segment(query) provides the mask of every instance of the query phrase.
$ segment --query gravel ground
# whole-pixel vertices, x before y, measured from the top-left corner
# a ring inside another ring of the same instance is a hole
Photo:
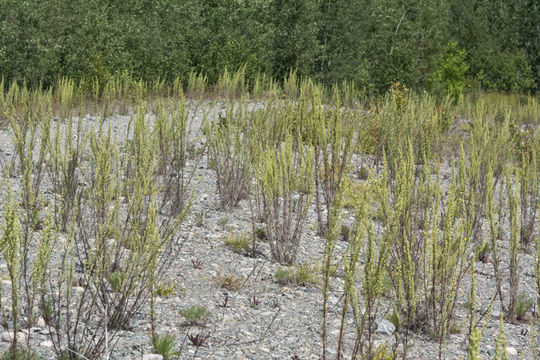
[[[321,339],[322,292],[319,286],[309,285],[304,287],[278,284],[274,279],[274,274],[281,265],[272,262],[269,245],[261,240],[258,244],[258,257],[252,258],[236,253],[223,244],[223,236],[229,231],[240,233],[251,229],[249,204],[244,200],[236,210],[224,212],[220,208],[214,171],[208,169],[205,156],[197,166],[193,183],[194,201],[186,220],[181,227],[180,248],[166,274],[166,279],[175,283],[176,294],[157,298],[157,333],[173,334],[182,350],[181,359],[320,359],[322,350]],[[111,351],[111,359],[141,359],[143,355],[152,353],[149,309],[146,305],[133,320],[131,329],[116,332],[117,341]],[[466,278],[462,285],[458,304],[456,333],[449,336],[443,350],[442,359],[465,359],[468,324],[466,303],[470,280]],[[299,263],[315,263],[323,257],[324,240],[316,234],[316,214],[310,209],[308,222],[302,237],[298,254]],[[509,358],[531,359],[529,322],[517,324],[505,323],[505,329]],[[332,280],[332,288],[329,300],[329,343],[328,354],[334,355],[342,305],[343,281],[338,272]],[[479,317],[487,311],[495,286],[492,264],[477,262]],[[424,334],[411,333],[408,359],[438,359],[438,343]],[[491,313],[484,316],[488,321],[481,347],[481,359],[491,359],[499,331],[500,310],[496,301]],[[534,257],[530,254],[522,252],[520,260],[521,289],[532,297],[535,293]],[[180,311],[192,305],[204,305],[212,315],[202,324],[191,326],[185,324]],[[44,356],[52,358],[47,326],[37,326],[33,330],[30,345]],[[3,165],[13,157],[13,148],[8,130],[0,130],[0,154]],[[127,132],[130,115],[115,115],[105,121],[119,137]],[[239,290],[227,290],[217,284],[215,279],[218,274],[232,275],[243,279]],[[199,136],[202,111],[200,106],[196,112],[191,114],[191,136]],[[209,334],[204,346],[196,348],[185,337],[189,334]],[[205,103],[204,107],[211,117],[224,108],[223,103]],[[393,336],[376,334],[376,343],[392,346],[395,340]],[[101,119],[95,115],[86,115],[85,124],[92,127]],[[347,317],[350,331],[346,336],[346,342],[349,346],[354,340],[351,326],[353,318]],[[389,311],[390,298],[383,298],[380,317]],[[3,298],[7,298],[11,284],[5,279],[2,284]],[[343,254],[347,243],[340,241],[337,245],[336,254]],[[4,341],[0,343],[0,351],[6,350],[10,344]],[[346,221],[351,221],[353,214],[345,213]],[[6,274],[6,264],[1,262],[2,273]],[[61,126],[62,121],[55,121],[52,126]],[[12,179],[15,192],[18,179]],[[264,105],[251,104],[253,109]],[[200,261],[200,269],[193,265]],[[501,243],[504,250],[509,244]],[[147,117],[152,122],[153,115]],[[255,297],[257,305],[252,304]]]

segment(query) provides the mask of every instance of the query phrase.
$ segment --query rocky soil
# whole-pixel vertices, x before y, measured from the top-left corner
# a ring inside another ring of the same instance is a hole
[[[240,233],[251,230],[251,219],[248,201],[243,201],[237,209],[225,212],[221,210],[216,185],[216,175],[208,167],[205,156],[197,166],[192,186],[194,201],[181,230],[179,249],[166,273],[166,279],[174,283],[175,293],[157,298],[157,333],[174,335],[182,359],[321,359],[321,333],[322,292],[317,283],[305,286],[281,285],[275,281],[274,274],[281,266],[272,261],[269,245],[263,241],[257,242],[258,256],[253,258],[237,253],[223,244],[224,235],[229,232]],[[110,354],[110,359],[140,359],[153,352],[150,336],[149,309],[146,305],[133,320],[129,330],[116,331]],[[496,301],[491,313],[486,313],[495,288],[492,264],[477,262],[479,316],[488,321],[481,347],[481,359],[492,359],[500,324],[500,309]],[[466,302],[470,279],[466,279],[461,287],[454,333],[450,334],[444,346],[442,359],[465,359],[468,325]],[[311,209],[298,252],[298,263],[319,264],[323,254],[324,241],[316,232],[316,215]],[[505,323],[507,350],[510,359],[531,359],[529,321],[516,324]],[[332,281],[332,289],[329,301],[329,358],[334,358],[342,304],[343,282],[339,269]],[[408,359],[438,359],[438,343],[426,334],[411,333]],[[51,329],[39,322],[32,330],[30,345],[46,358],[53,358],[50,337]],[[530,253],[522,253],[520,260],[521,289],[531,296],[535,294],[534,258]],[[187,325],[181,311],[193,305],[204,305],[211,315],[206,321],[195,325]],[[14,155],[9,130],[0,130],[0,154],[2,164],[7,164]],[[119,137],[126,135],[130,115],[116,115],[105,120]],[[385,330],[381,327],[376,336],[377,344],[387,344],[391,348],[395,340],[392,329]],[[200,136],[201,108],[191,114],[192,136]],[[239,290],[223,288],[218,280],[224,276],[235,277],[239,282]],[[202,347],[192,346],[188,335],[209,335]],[[9,347],[9,329],[3,330],[0,352]],[[3,299],[7,298],[12,285],[5,276],[2,283]],[[218,103],[206,103],[211,115],[216,113],[225,106]],[[90,127],[98,123],[100,117],[87,114],[85,124]],[[388,305],[391,299],[385,298],[382,305],[381,320],[391,310]],[[337,245],[336,254],[342,254],[347,246],[347,242],[341,241]],[[351,331],[347,336],[348,352],[355,335]],[[346,221],[352,220],[352,213],[345,213]],[[6,265],[1,263],[2,274],[7,274]],[[13,179],[13,186],[16,190],[18,179]],[[62,121],[58,120],[53,126],[62,126]],[[507,248],[509,244],[501,243],[502,248]],[[352,318],[347,318],[347,323],[352,324]]]

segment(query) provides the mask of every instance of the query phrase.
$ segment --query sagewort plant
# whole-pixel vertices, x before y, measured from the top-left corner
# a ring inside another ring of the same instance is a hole
[[[2,229],[3,233],[0,243],[2,249],[2,253],[7,266],[9,277],[11,284],[11,319],[13,323],[13,337],[11,345],[13,349],[17,349],[18,333],[19,327],[20,295],[19,283],[21,275],[20,253],[20,249],[22,241],[21,236],[21,227],[19,222],[18,207],[10,195],[6,208],[5,222]]]
[[[241,101],[236,103],[230,103],[224,114],[218,113],[217,118],[205,125],[206,142],[208,150],[208,158],[209,166],[216,173],[217,181],[216,185],[220,198],[221,204],[224,209],[230,209],[236,207],[240,201],[246,198],[248,194],[249,180],[251,173],[251,165],[249,147],[249,110],[247,101]]]
[[[127,327],[132,317],[151,297],[174,253],[178,226],[185,212],[185,208],[175,217],[161,218],[158,213],[157,184],[159,158],[155,151],[157,139],[144,119],[144,110],[141,106],[139,114],[135,115],[133,136],[124,148],[120,148],[110,130],[101,127],[90,133],[89,167],[82,170],[92,191],[76,200],[75,211],[69,222],[68,231],[60,245],[60,261],[57,265],[58,278],[53,281],[45,297],[44,307],[50,307],[49,326],[56,329],[52,337],[57,355],[75,359],[81,355],[91,358],[99,357],[114,341],[115,334],[113,330]]]
[[[160,187],[158,195],[161,200],[158,209],[160,213],[164,212],[173,217],[181,213],[186,206],[190,197],[189,188],[195,172],[203,154],[203,150],[197,149],[193,139],[188,137],[188,119],[185,99],[181,94],[176,101],[166,107],[162,102],[158,103],[156,119],[153,130],[157,152],[157,170]],[[139,111],[137,120],[134,124],[134,139],[132,150],[137,152],[138,135],[145,121],[145,111]],[[190,148],[194,149],[191,167],[186,166],[188,161]],[[151,127],[146,130],[152,132]],[[144,141],[153,141],[149,138]]]
[[[306,129],[301,129],[308,141],[313,145],[314,151],[315,181],[315,208],[318,218],[320,234],[325,234],[329,226],[332,207],[349,169],[352,155],[357,141],[355,117],[353,112],[343,107],[338,90],[334,87],[331,105],[323,106],[321,98],[322,89],[306,82],[302,87],[302,92],[300,100],[301,108],[307,111],[305,125],[300,125]]]
[[[18,258],[20,269],[19,274],[16,279],[12,277],[12,292],[18,296],[21,295],[22,301],[12,303],[18,308],[13,313],[13,317],[20,311],[26,314],[24,327],[30,330],[37,318],[35,311],[36,292],[33,286],[33,273],[43,269],[33,269],[36,265],[35,258],[31,252],[31,247],[40,246],[39,240],[34,236],[34,232],[42,227],[42,213],[45,203],[41,189],[46,173],[47,163],[49,159],[50,133],[52,117],[51,95],[50,91],[43,92],[39,90],[30,91],[23,87],[17,110],[14,106],[8,111],[12,138],[15,149],[16,157],[12,164],[16,174],[20,174],[22,187],[21,191],[20,214],[17,210],[13,215],[17,217],[20,222],[20,241],[17,245],[19,251]]]
[[[302,233],[313,192],[313,150],[302,142],[301,138],[290,133],[287,133],[283,142],[276,147],[261,146],[258,152],[258,157],[254,165],[257,184],[262,196],[264,219],[266,223],[266,230],[273,257],[280,263],[289,264],[294,261]]]

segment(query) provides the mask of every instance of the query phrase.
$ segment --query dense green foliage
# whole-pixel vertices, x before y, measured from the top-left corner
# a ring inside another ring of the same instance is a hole
[[[136,78],[154,79],[158,76],[169,81],[178,78],[186,82],[191,71],[207,73],[210,82],[214,82],[223,69],[235,70],[245,64],[247,79],[253,79],[258,72],[281,79],[294,67],[300,76],[310,76],[326,83],[353,81],[360,87],[369,91],[383,92],[396,80],[408,87],[424,87],[447,91],[452,96],[465,85],[464,80],[473,88],[524,91],[537,90],[540,82],[540,5],[536,0],[498,1],[478,0],[464,1],[416,0],[412,1],[382,0],[378,1],[322,0],[211,0],[159,1],[137,0],[114,1],[108,0],[0,0],[0,75],[8,81],[25,79],[31,85],[51,85],[62,76],[97,81],[102,84],[112,77],[129,72]],[[456,69],[461,78],[446,79],[449,70],[454,77]],[[456,60],[462,60],[457,69],[452,67]]]

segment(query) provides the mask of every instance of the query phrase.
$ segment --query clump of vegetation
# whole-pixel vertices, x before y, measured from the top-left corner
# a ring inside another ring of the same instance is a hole
[[[240,254],[245,255],[249,254],[251,250],[252,240],[251,235],[248,233],[234,234],[236,233],[228,233],[223,240],[224,245],[230,248],[234,251]]]
[[[164,360],[168,360],[176,358],[180,355],[180,351],[176,347],[176,342],[174,336],[168,334],[163,335],[157,335],[153,337],[152,342],[154,349],[155,353],[162,355]]]
[[[489,241],[485,241],[477,247],[476,255],[477,259],[483,263],[487,262],[489,258],[489,254],[491,250]]]
[[[237,291],[241,289],[244,284],[244,278],[230,273],[219,273],[212,277],[211,281],[220,287],[229,290],[233,291]]]
[[[116,271],[111,273],[107,276],[107,281],[108,281],[110,286],[111,286],[112,291],[117,292],[121,290],[126,278],[126,274],[120,271]]]
[[[196,226],[201,227],[205,224],[204,223],[206,216],[207,215],[205,210],[200,210],[200,211],[196,213]]]
[[[303,264],[292,267],[284,267],[280,268],[275,272],[274,277],[277,283],[284,285],[297,284],[295,285],[302,286],[315,285],[319,284],[320,280],[319,275],[320,270],[309,264]]]
[[[219,226],[222,226],[220,227],[225,228],[229,222],[229,218],[225,217],[221,218],[218,222]]]
[[[273,257],[280,263],[289,264],[294,261],[311,200],[313,189],[313,152],[307,145],[302,143],[302,139],[297,135],[289,133],[284,133],[285,141],[278,146],[274,147],[259,144],[256,151],[255,172],[258,188],[262,195],[264,217],[266,224],[266,231]],[[264,133],[263,129],[259,130]]]
[[[266,241],[267,239],[267,235],[266,230],[264,226],[258,226],[255,231],[256,238],[262,241]]]
[[[185,319],[187,325],[198,325],[203,324],[207,321],[211,314],[206,308],[205,306],[191,306],[182,310],[181,313],[182,317]]]
[[[171,281],[161,281],[156,284],[155,295],[162,296],[171,296],[176,294],[177,292],[175,283]]]
[[[348,242],[353,234],[352,233],[352,229],[348,226],[344,224],[341,225],[340,236],[342,241]]]
[[[527,295],[526,293],[522,292],[517,297],[514,306],[514,311],[516,318],[516,320],[523,320],[523,319],[527,313],[531,310],[534,304],[534,298]]]
[[[294,283],[295,275],[294,270],[290,268],[280,268],[275,272],[274,277],[275,279],[279,284],[286,285]]]

